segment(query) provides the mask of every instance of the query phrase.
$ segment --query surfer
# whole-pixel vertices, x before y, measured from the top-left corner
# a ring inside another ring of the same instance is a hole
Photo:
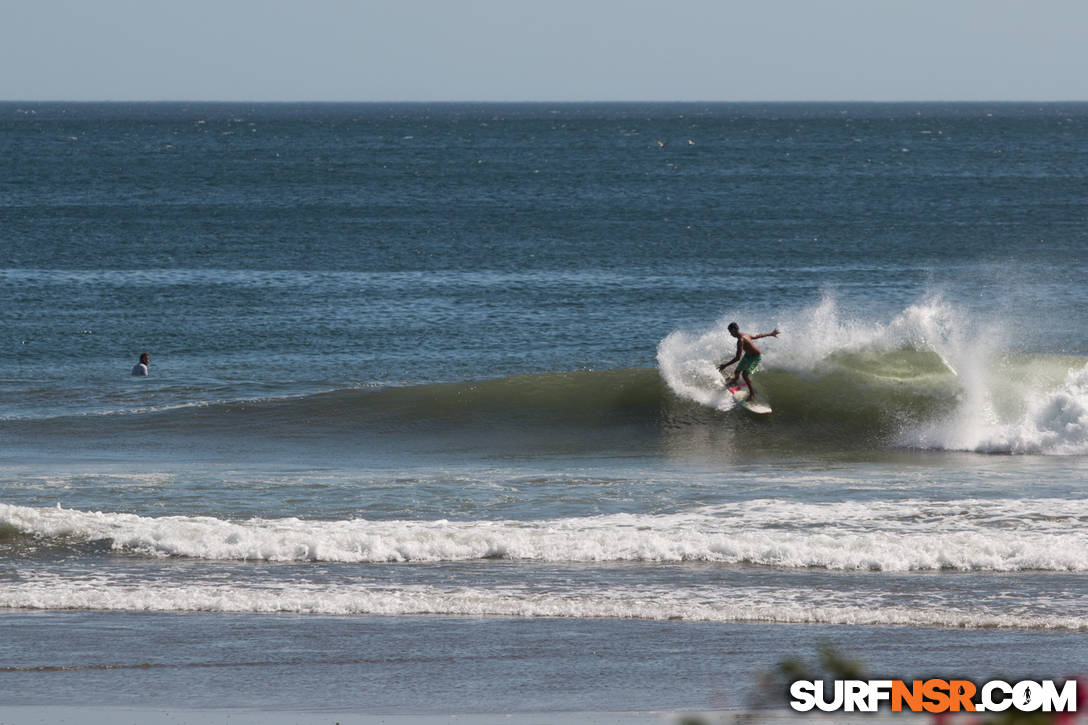
[[[727,389],[732,389],[742,376],[749,389],[749,400],[754,401],[756,392],[751,382],[750,373],[755,372],[762,358],[762,354],[759,348],[754,344],[753,340],[768,337],[776,337],[780,334],[777,328],[771,332],[751,335],[740,331],[739,326],[735,321],[728,325],[728,332],[738,341],[735,356],[730,360],[719,365],[717,370],[724,374],[727,367],[739,361],[731,377],[726,384]]]
[[[149,354],[145,352],[140,355],[138,363],[133,368],[131,374],[133,376],[149,376]]]

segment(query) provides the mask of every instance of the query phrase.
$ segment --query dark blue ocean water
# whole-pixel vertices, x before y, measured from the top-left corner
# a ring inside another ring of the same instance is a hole
[[[489,672],[498,679],[586,671],[590,649],[555,661],[548,638],[634,636],[743,676],[754,664],[694,646],[726,635],[773,659],[824,633],[848,643],[902,630],[905,655],[878,658],[888,675],[911,677],[952,626],[986,657],[986,674],[1034,657],[1049,676],[1081,656],[1088,611],[1085,485],[1088,441],[1088,104],[613,104],[557,105],[0,104],[0,608],[0,621],[27,633],[1,644],[0,695],[12,702],[111,704],[182,702],[204,668],[251,663],[235,675],[258,689],[305,672],[330,687],[366,666],[380,682],[427,669],[425,654],[405,654],[407,663],[293,653],[299,617],[324,640],[374,626],[385,644],[438,637],[446,654],[432,686],[343,701],[357,712],[471,712],[489,708],[455,664],[480,634],[525,667]],[[606,671],[588,695],[575,674],[555,686],[578,708],[720,707],[715,689],[641,669],[632,694],[624,652],[608,650]],[[714,366],[733,353],[728,321],[754,333],[779,328],[754,379],[775,412],[758,418],[735,406]],[[164,649],[155,632],[192,627],[210,637],[235,626],[255,629],[225,653]],[[180,673],[156,679],[150,694],[111,697],[101,681],[176,655]],[[326,706],[320,689],[283,690],[298,708]],[[504,699],[500,709],[557,709],[556,699]],[[211,688],[209,705],[254,706]],[[151,354],[149,378],[128,373],[142,351]],[[115,651],[113,626],[125,629],[126,651]]]
[[[157,367],[182,379],[231,375],[262,383],[411,382],[487,378],[518,373],[652,366],[656,342],[676,328],[712,322],[727,311],[764,315],[813,303],[827,290],[837,290],[847,307],[891,316],[930,288],[947,289],[958,304],[1028,308],[1030,340],[1081,353],[1088,347],[1074,320],[1084,304],[1086,108],[1082,105],[467,106],[4,105],[0,110],[1,265],[9,298],[3,326],[20,370],[50,366],[75,384],[79,373],[117,368],[142,349],[154,350]]]

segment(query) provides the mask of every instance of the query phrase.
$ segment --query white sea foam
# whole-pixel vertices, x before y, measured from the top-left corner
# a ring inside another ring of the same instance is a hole
[[[1064,381],[1055,388],[1045,389],[1038,379],[1021,385],[1022,396],[1020,410],[1009,420],[995,415],[989,403],[980,396],[965,396],[953,416],[904,433],[902,440],[906,445],[992,453],[1074,455],[1088,455],[1088,364],[1082,368],[1071,370]]]
[[[229,521],[208,517],[144,517],[131,514],[31,508],[0,504],[0,525],[33,536],[72,541],[108,541],[112,549],[158,557],[173,556],[230,561],[435,562],[499,559],[533,562],[704,562],[743,563],[769,567],[873,571],[975,570],[984,571],[1088,571],[1088,502],[1057,499],[924,501],[807,503],[776,499],[762,499],[673,514],[620,514],[537,521],[364,520],[318,521],[295,519]]]
[[[817,304],[777,319],[755,319],[743,321],[742,330],[757,333],[768,332],[777,327],[782,333],[779,338],[765,340],[768,368],[808,372],[819,369],[833,353],[846,351],[893,350],[908,345],[936,353],[951,373],[957,372],[950,358],[957,356],[966,347],[963,338],[967,325],[952,307],[935,297],[908,307],[887,323],[845,314],[835,297],[829,293]],[[734,353],[737,341],[728,333],[727,326],[734,318],[727,316],[720,319],[711,329],[700,332],[676,331],[665,338],[658,346],[658,360],[665,378],[671,384],[676,374],[691,371],[703,379],[712,379],[717,372],[712,367]],[[978,333],[977,328],[970,328],[970,333]],[[977,345],[977,335],[971,341]]]
[[[939,418],[916,423],[903,430],[896,443],[904,447],[996,453],[1066,455],[1088,455],[1088,367],[1082,359],[1038,356],[1013,365],[1000,326],[976,319],[936,296],[907,307],[887,322],[845,314],[832,295],[815,305],[775,321],[756,319],[745,322],[743,329],[763,333],[779,326],[782,336],[765,342],[765,369],[787,371],[810,380],[841,371],[844,358],[857,363],[875,355],[881,363],[864,370],[871,379],[884,381],[891,387],[911,384],[919,393],[953,401],[952,412],[942,411]],[[671,390],[679,396],[724,411],[734,406],[715,367],[734,352],[736,343],[725,328],[731,318],[723,318],[710,329],[700,332],[674,331],[658,345],[659,371]],[[937,367],[901,368],[893,364],[896,351],[911,350],[930,355]],[[897,410],[887,409],[888,420],[897,420]]]
[[[808,375],[828,371],[828,359],[832,354],[847,351],[890,351],[908,345],[935,353],[950,374],[956,374],[956,367],[950,359],[961,346],[955,332],[959,329],[952,310],[938,299],[932,299],[908,308],[888,324],[852,318],[843,314],[834,296],[826,295],[820,303],[777,320],[747,319],[741,329],[758,333],[768,332],[777,327],[782,333],[780,338],[765,341],[765,369],[780,369]],[[658,347],[657,358],[662,376],[671,389],[680,396],[722,410],[729,410],[734,403],[725,391],[722,377],[715,366],[733,355],[737,342],[726,329],[732,317],[722,317],[711,329],[700,332],[675,331],[662,340]]]
[[[50,575],[26,578],[0,589],[0,608],[233,613],[279,613],[398,616],[411,615],[591,618],[609,618],[730,622],[802,623],[857,625],[908,625],[925,627],[1088,629],[1088,617],[1075,611],[1054,612],[1055,607],[1027,606],[1009,607],[1007,602],[980,602],[976,596],[967,606],[928,601],[893,604],[855,592],[837,593],[825,590],[709,587],[676,589],[610,587],[578,592],[541,592],[539,587],[464,588],[429,585],[376,586],[356,583],[328,585],[301,582],[243,585],[237,583],[147,580],[117,574],[77,580]]]

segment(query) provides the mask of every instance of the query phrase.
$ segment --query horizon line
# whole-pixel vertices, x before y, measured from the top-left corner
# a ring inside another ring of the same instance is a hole
[[[456,104],[499,105],[650,104],[884,104],[1065,104],[1088,103],[1088,99],[987,99],[975,100],[925,99],[883,99],[879,100],[845,99],[818,100],[814,99],[785,99],[716,100],[702,99],[694,100],[632,99],[594,100],[495,100],[477,99],[473,100],[439,99],[413,100],[409,99],[393,100],[343,100],[291,99],[287,100],[174,98],[146,99],[107,98],[99,99],[13,99],[0,99],[0,103],[47,103],[51,104],[64,103],[171,103],[238,104],[242,103],[261,104],[326,104],[330,105],[395,104],[431,104],[452,105]]]

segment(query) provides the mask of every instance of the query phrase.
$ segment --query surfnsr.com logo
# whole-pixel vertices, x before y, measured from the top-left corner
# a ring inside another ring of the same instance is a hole
[[[797,712],[807,712],[815,709],[826,712],[876,712],[886,706],[893,712],[937,713],[956,712],[1001,712],[1012,709],[1023,712],[1077,712],[1077,680],[1059,682],[1051,680],[1008,682],[994,679],[979,686],[968,680],[927,679],[923,680],[836,680],[826,683],[821,680],[797,680],[790,684],[790,707]]]

